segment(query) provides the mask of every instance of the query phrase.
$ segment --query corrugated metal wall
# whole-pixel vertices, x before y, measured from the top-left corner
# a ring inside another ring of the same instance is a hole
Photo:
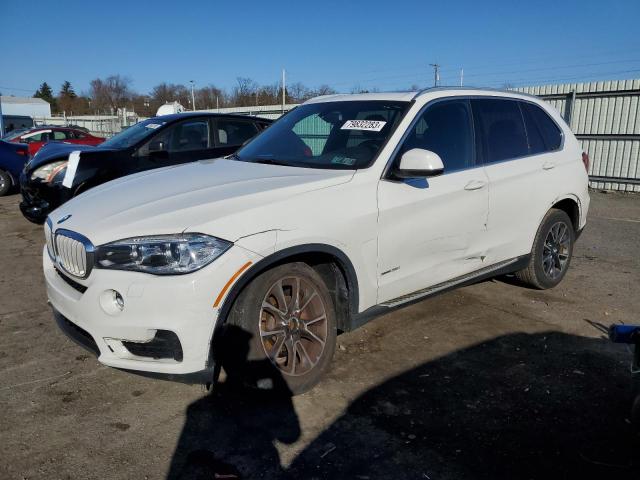
[[[589,153],[591,160],[590,174],[592,178],[591,187],[598,188],[640,192],[640,79],[539,86],[519,88],[515,90],[539,96],[549,102],[560,112],[583,145],[584,150]]]

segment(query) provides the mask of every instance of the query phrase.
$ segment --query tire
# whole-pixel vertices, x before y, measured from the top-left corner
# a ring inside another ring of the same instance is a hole
[[[519,280],[536,289],[546,289],[553,288],[561,282],[569,267],[575,241],[575,232],[574,227],[569,217],[564,211],[557,209],[550,209],[543,219],[535,237],[528,266],[520,271],[516,272],[516,276]]]
[[[11,178],[8,173],[4,172],[5,171],[0,170],[0,197],[6,195],[10,190],[12,186],[12,182]]]
[[[244,386],[278,390],[293,395],[304,393],[317,384],[327,369],[334,354],[337,334],[335,306],[326,286],[316,271],[304,263],[291,263],[278,266],[261,274],[250,282],[235,301],[229,314],[222,338],[222,365],[227,375],[227,382]]]

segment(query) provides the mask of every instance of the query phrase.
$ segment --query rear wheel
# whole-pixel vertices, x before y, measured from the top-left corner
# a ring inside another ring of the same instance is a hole
[[[571,261],[573,248],[575,240],[575,233],[573,225],[569,217],[564,211],[557,209],[551,209],[544,218],[536,234],[528,266],[524,269],[516,273],[517,278],[534,288],[543,289],[554,288],[564,277]]]
[[[317,384],[328,367],[333,356],[336,342],[336,316],[333,301],[322,279],[315,270],[303,263],[292,263],[276,267],[256,277],[237,298],[229,315],[224,341],[223,365],[229,376],[241,375],[243,383],[258,387],[268,377],[267,387],[285,386],[292,394],[301,394]],[[245,345],[239,344],[236,338],[244,338]]]
[[[12,184],[11,177],[5,172],[1,170],[0,171],[0,196],[4,196],[5,195],[10,191]]]

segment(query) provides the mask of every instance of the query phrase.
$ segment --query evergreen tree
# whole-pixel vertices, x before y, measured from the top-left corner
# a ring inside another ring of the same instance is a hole
[[[36,98],[40,98],[50,103],[50,104],[54,102],[54,98],[53,93],[51,87],[46,83],[48,82],[43,82],[40,86],[40,88],[35,92],[34,97]]]
[[[66,97],[72,99],[77,97],[77,96],[70,82],[69,81],[65,81],[62,85],[59,94],[60,97]]]

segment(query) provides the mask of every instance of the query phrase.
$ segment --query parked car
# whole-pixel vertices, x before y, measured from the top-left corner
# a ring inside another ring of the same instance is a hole
[[[415,93],[384,93],[328,96],[312,99],[290,112],[230,157],[137,174],[93,189],[51,213],[45,227],[44,271],[49,299],[60,327],[97,354],[103,364],[124,369],[211,382],[218,364],[253,383],[256,366],[272,365],[293,393],[303,392],[317,383],[333,358],[337,333],[354,329],[373,317],[443,291],[489,277],[514,272],[521,281],[537,289],[553,288],[563,279],[569,267],[575,241],[585,225],[589,205],[587,156],[559,113],[539,98],[513,92],[437,88]]]
[[[51,141],[64,142],[70,144],[95,146],[105,142],[104,138],[94,136],[82,129],[68,127],[46,126],[41,126],[28,129],[15,131],[7,135],[4,140],[16,143],[24,143],[28,145],[30,155],[33,156],[39,151],[42,146]]]
[[[10,192],[12,188],[18,184],[19,176],[28,158],[28,150],[26,145],[10,143],[0,139],[0,197],[5,195]]]
[[[24,129],[31,128],[34,123],[32,117],[20,115],[2,115],[3,124],[4,132],[0,132],[0,138],[7,134],[18,129]]]
[[[95,147],[53,143],[48,144],[39,151],[27,165],[20,179],[23,198],[20,208],[25,218],[36,223],[42,223],[49,212],[80,193],[108,181],[137,172],[231,154],[246,141],[268,126],[272,121],[253,117],[200,113],[190,113],[163,116],[149,119],[130,127]],[[71,152],[80,152],[80,159],[71,185],[63,185]]]

